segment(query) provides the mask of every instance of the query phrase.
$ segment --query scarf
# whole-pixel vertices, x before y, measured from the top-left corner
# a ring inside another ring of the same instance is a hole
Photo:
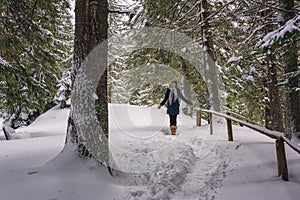
[[[170,88],[169,101],[169,105],[173,105],[171,104],[174,103],[178,98],[177,88],[174,88],[170,87],[169,90]]]

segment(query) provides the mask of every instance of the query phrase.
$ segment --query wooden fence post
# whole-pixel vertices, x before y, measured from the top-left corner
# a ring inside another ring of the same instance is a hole
[[[233,141],[233,136],[232,125],[232,121],[230,119],[226,119],[227,123],[228,138],[228,141]]]
[[[201,126],[201,116],[202,118],[201,114],[202,116],[201,110],[197,110],[197,120],[196,124],[197,126]]]
[[[228,119],[226,119],[227,123],[228,138],[228,141],[233,141],[233,134],[232,125],[232,121]],[[230,115],[230,112],[225,113],[228,115]]]
[[[276,146],[277,160],[278,172],[278,176],[281,176],[283,180],[288,181],[289,181],[288,172],[286,157],[284,142],[285,141],[281,138],[277,139],[276,140]]]
[[[210,133],[212,136],[213,132],[213,120],[212,113],[209,113],[210,125]]]
[[[277,162],[278,176],[278,177],[281,176],[282,173],[281,172],[280,158],[278,141],[277,139],[275,140],[276,150]]]

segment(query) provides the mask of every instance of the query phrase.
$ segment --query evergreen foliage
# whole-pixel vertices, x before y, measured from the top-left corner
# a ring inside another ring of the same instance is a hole
[[[73,34],[71,21],[69,1],[65,0],[61,1],[55,0],[51,1],[41,0],[32,0],[26,1],[12,0],[6,1],[0,1],[0,12],[1,16],[0,21],[0,56],[7,64],[0,63],[1,67],[0,80],[1,85],[0,92],[0,108],[5,119],[9,121],[11,126],[15,128],[29,123],[39,115],[53,105],[53,99],[56,93],[58,83],[62,75],[62,69],[68,67],[69,68]]]

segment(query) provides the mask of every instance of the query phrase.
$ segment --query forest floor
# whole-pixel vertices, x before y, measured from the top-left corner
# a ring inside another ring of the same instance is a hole
[[[234,142],[227,142],[227,131],[225,123],[215,123],[214,128],[214,133],[210,136],[209,127],[205,123],[200,127],[195,127],[195,119],[184,115],[179,116],[179,127],[177,136],[170,136],[168,128],[168,119],[164,109],[159,110],[152,107],[141,107],[122,105],[110,105],[110,144],[112,165],[114,169],[114,177],[110,176],[104,167],[100,167],[91,159],[80,158],[74,154],[74,150],[71,146],[60,153],[64,146],[66,127],[69,110],[55,107],[39,117],[36,121],[29,126],[20,128],[16,130],[19,139],[6,141],[2,132],[0,132],[0,200],[114,200],[140,200],[148,199],[155,200],[194,200],[198,199],[203,200],[248,200],[252,199],[263,200],[270,199],[275,200],[279,199],[294,200],[299,199],[300,191],[300,155],[294,152],[286,144],[286,149],[290,178],[289,182],[282,181],[277,175],[275,148],[274,141],[252,130],[234,125]]]

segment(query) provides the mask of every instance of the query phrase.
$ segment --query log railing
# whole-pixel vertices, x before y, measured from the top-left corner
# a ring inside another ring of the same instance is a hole
[[[249,120],[246,118],[242,116],[235,115],[235,113],[230,112],[226,114],[214,111],[203,109],[198,109],[197,112],[197,126],[201,126],[201,121],[202,113],[208,113],[209,115],[210,129],[210,134],[213,134],[213,117],[211,116],[215,115],[226,119],[227,126],[228,140],[229,141],[233,141],[233,135],[232,122],[235,122],[241,125],[241,126],[245,126],[249,128],[265,135],[275,140],[277,159],[278,172],[278,176],[281,176],[283,180],[287,181],[289,180],[287,163],[286,156],[285,147],[285,143],[287,144],[294,150],[300,154],[300,147],[292,142],[287,138],[285,137],[283,133],[275,131],[270,130],[253,123]],[[244,119],[242,120],[237,118],[237,117]],[[231,116],[232,115],[234,115],[238,117]]]

